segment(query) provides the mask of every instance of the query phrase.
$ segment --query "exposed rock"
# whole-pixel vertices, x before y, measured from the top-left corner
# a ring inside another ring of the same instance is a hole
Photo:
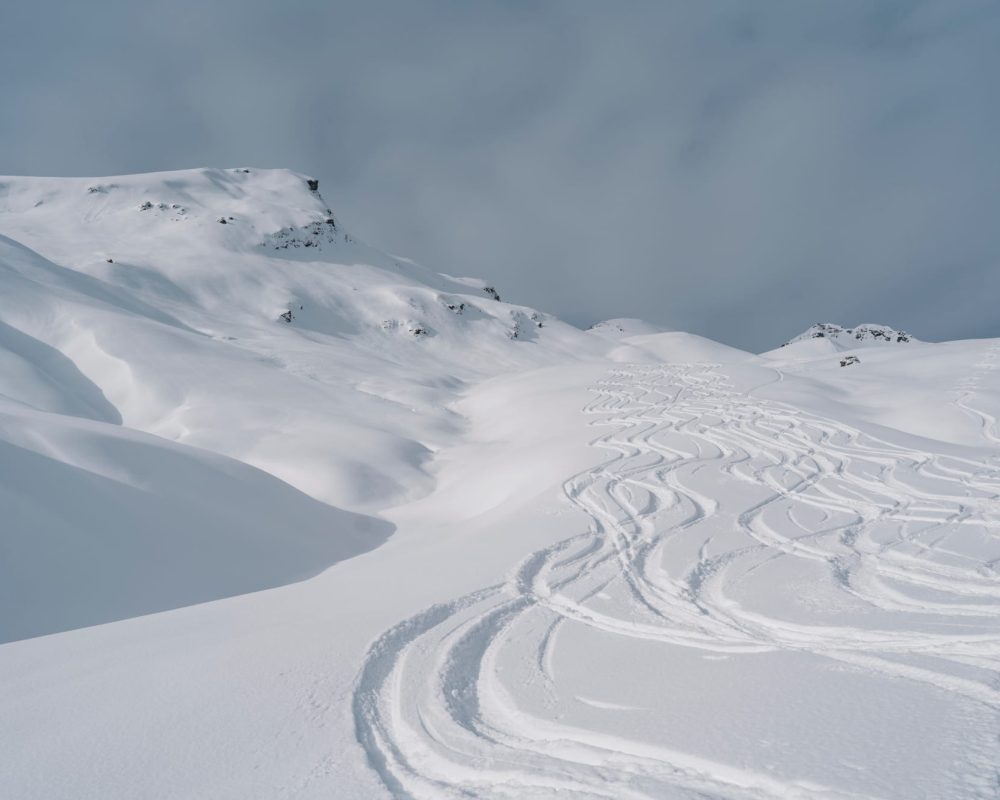
[[[904,331],[894,329],[886,325],[868,324],[860,325],[853,328],[845,328],[839,325],[830,323],[816,323],[800,335],[786,342],[782,347],[805,340],[826,338],[844,345],[853,345],[852,341],[867,344],[907,343],[913,341],[912,337]]]
[[[338,243],[338,233],[334,217],[326,217],[321,221],[317,220],[301,227],[293,227],[283,228],[270,236],[268,240],[262,242],[261,246],[276,250],[281,250],[305,248],[316,248],[320,249]],[[346,243],[352,241],[345,232],[342,239]]]

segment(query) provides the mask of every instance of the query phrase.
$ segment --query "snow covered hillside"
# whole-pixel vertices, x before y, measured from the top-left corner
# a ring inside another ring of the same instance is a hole
[[[610,320],[584,332],[536,309],[503,303],[501,285],[439,274],[357,242],[330,210],[313,178],[285,171],[240,168],[96,179],[0,178],[0,786],[0,796],[15,798],[688,798],[996,798],[1000,737],[1000,340],[927,343],[880,326],[820,326],[761,356],[636,320]]]
[[[661,333],[667,330],[661,326],[651,324],[643,320],[632,318],[615,318],[598,322],[588,328],[589,332],[608,338],[623,338],[641,335]]]
[[[365,246],[342,230],[311,179],[285,170],[203,170],[101,179],[0,178],[0,436],[4,451],[0,490],[13,512],[10,554],[0,565],[0,598],[24,609],[0,621],[0,639],[45,633],[263,588],[316,573],[334,561],[376,545],[386,537],[386,522],[337,513],[331,506],[367,512],[418,496],[432,485],[423,465],[462,425],[446,408],[464,381],[588,352],[588,336],[546,314],[501,302],[496,290],[475,280],[448,278]],[[84,591],[101,574],[98,593]]]

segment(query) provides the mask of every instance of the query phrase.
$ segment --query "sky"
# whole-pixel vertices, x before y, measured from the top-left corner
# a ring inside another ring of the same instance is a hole
[[[0,174],[100,176],[205,166],[287,167],[320,178],[323,195],[349,231],[372,244],[450,274],[486,277],[510,301],[535,306],[583,326],[608,317],[635,316],[756,351],[776,346],[816,321],[890,324],[929,340],[1000,335],[1000,5],[992,0],[627,0],[324,2],[253,0],[83,3],[12,0],[0,8]]]

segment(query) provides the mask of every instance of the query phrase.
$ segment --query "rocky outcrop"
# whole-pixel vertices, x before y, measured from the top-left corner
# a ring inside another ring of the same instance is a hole
[[[873,324],[865,324],[850,328],[845,328],[839,325],[831,323],[816,323],[800,335],[784,343],[783,347],[798,342],[813,339],[828,339],[842,345],[853,346],[857,344],[885,344],[908,343],[915,340],[907,333],[885,325]]]

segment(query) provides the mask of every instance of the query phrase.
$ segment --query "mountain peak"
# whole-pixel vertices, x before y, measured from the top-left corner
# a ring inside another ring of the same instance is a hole
[[[784,343],[782,347],[809,340],[825,339],[842,349],[849,349],[861,346],[906,343],[917,341],[906,332],[881,324],[864,324],[849,328],[833,323],[816,323],[801,334]]]
[[[146,237],[152,232],[190,235],[192,228],[224,224],[260,236],[333,218],[320,193],[318,179],[283,169],[258,169],[242,167],[226,169],[207,168],[94,178],[0,177],[0,214],[20,216],[35,227],[57,226],[64,231],[75,226],[97,238]],[[227,230],[227,239],[234,240],[233,229]],[[68,231],[79,245],[76,231]]]

